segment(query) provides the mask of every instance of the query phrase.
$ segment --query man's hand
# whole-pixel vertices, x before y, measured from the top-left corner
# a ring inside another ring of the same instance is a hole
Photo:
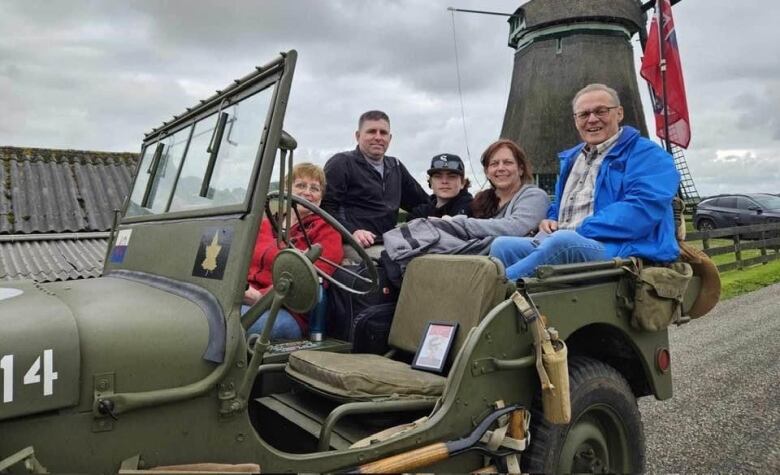
[[[243,300],[243,304],[251,306],[255,304],[263,295],[263,293],[251,286],[249,286],[244,294]]]
[[[539,230],[544,232],[550,234],[558,229],[558,224],[556,220],[545,219],[540,222],[539,226]]]
[[[360,229],[353,232],[352,235],[364,249],[374,244],[375,236],[372,232],[365,230]]]

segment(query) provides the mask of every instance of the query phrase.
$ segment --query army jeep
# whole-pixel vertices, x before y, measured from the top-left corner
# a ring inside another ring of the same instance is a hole
[[[647,395],[662,400],[672,397],[668,333],[639,331],[630,326],[632,283],[627,260],[540,268],[534,278],[508,282],[500,264],[484,256],[423,256],[413,260],[406,270],[388,341],[391,351],[384,355],[350,353],[351,343],[332,339],[270,343],[267,337],[273,317],[260,337],[247,340],[245,330],[267,308],[274,315],[281,305],[304,312],[315,305],[318,282],[313,264],[319,249],[282,251],[274,265],[274,290],[242,316],[239,309],[258,228],[270,200],[290,210],[293,201],[321,213],[361,254],[369,271],[370,288],[376,285],[376,266],[335,220],[311,204],[286,194],[295,140],[282,129],[297,56],[290,50],[146,135],[133,188],[112,235],[102,278],[42,284],[29,281],[5,283],[0,290],[0,473],[178,473],[248,471],[285,472],[516,471],[547,472],[641,472],[645,466],[644,435],[636,399]],[[571,416],[569,423],[552,423],[544,415],[532,322],[522,316],[511,295],[521,295],[567,345]],[[440,373],[420,370],[413,360],[429,323],[459,324]],[[697,289],[692,284],[683,307],[689,308]]]

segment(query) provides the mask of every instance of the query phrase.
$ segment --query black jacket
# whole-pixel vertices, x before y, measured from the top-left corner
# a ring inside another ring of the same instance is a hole
[[[384,177],[380,175],[367,161],[357,147],[355,150],[339,153],[330,158],[324,168],[327,184],[321,207],[331,214],[351,232],[360,229],[365,229],[379,236],[396,226],[399,208],[409,211],[416,206],[427,201],[428,196],[399,160],[388,156],[384,156]]]
[[[408,214],[407,221],[417,218],[426,217],[441,217],[445,215],[453,216],[458,215],[465,215],[471,217],[472,214],[470,206],[473,199],[472,195],[464,188],[451,200],[440,208],[436,208],[436,199],[435,195],[431,195],[426,203],[416,207]]]

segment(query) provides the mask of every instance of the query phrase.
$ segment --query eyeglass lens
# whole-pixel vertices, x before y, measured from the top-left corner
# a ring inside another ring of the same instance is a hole
[[[577,112],[574,114],[576,118],[580,120],[584,120],[588,118],[591,114],[595,114],[599,118],[603,118],[607,116],[610,110],[611,110],[617,107],[600,107],[593,110],[588,110]]]
[[[314,184],[308,185],[304,183],[294,183],[293,188],[299,191],[303,191],[308,189],[310,192],[315,193],[320,193],[322,188],[318,185]]]

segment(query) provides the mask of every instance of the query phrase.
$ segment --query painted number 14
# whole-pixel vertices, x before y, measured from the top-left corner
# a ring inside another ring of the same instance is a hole
[[[41,356],[37,357],[24,376],[22,382],[25,385],[35,384],[43,382],[43,395],[48,396],[53,394],[53,381],[58,379],[58,373],[53,370],[53,349],[47,349],[43,351],[43,364],[41,365]],[[13,401],[14,392],[13,390],[14,382],[13,365],[14,355],[4,355],[0,360],[0,371],[2,371],[2,399],[2,403],[9,403]],[[41,366],[42,366],[43,374],[41,377]]]

